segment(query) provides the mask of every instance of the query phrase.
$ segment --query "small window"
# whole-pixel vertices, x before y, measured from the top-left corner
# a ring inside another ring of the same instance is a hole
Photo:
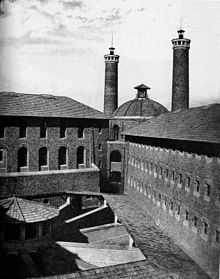
[[[19,138],[26,138],[27,134],[26,136],[27,132],[27,127],[24,125],[20,127],[19,134]]]
[[[170,205],[170,210],[173,210],[173,202],[171,200]]]
[[[190,177],[187,177],[186,182],[186,187],[189,188],[190,188],[190,182],[191,184],[190,179]]]
[[[43,147],[39,149],[39,160],[38,158],[39,162],[39,169],[40,171],[42,166],[47,166],[48,164],[48,154],[47,154],[48,152],[46,147]]]
[[[45,122],[41,124],[40,129],[40,138],[46,138],[47,136],[47,127],[46,122]]]
[[[3,150],[0,150],[0,162],[4,161],[3,160]]]
[[[79,127],[78,130],[78,138],[84,138],[84,128],[83,127]]]
[[[0,126],[0,138],[4,138],[5,134],[5,127],[4,126]]]
[[[58,161],[59,169],[60,169],[62,165],[66,165],[67,163],[67,148],[65,147],[61,147],[58,152]]]
[[[167,199],[168,198],[164,197],[164,204],[166,207],[167,203]]]
[[[99,144],[98,146],[98,150],[101,151],[102,149],[102,144]]]
[[[158,194],[158,201],[161,202],[162,196],[161,198],[161,194]]]
[[[61,126],[60,129],[60,138],[66,138],[66,127],[65,126]]]
[[[210,197],[210,193],[211,189],[210,185],[206,183],[205,186],[205,196]]]
[[[165,169],[164,174],[165,174],[165,178],[168,178],[169,174],[168,169]]]
[[[176,207],[176,214],[179,215],[180,215],[180,206],[178,204]]]
[[[193,226],[196,227],[197,227],[198,223],[198,218],[195,216],[194,215],[193,222]]]
[[[219,230],[215,230],[215,242],[218,243],[220,242],[220,231]]]
[[[200,192],[200,184],[198,180],[195,180],[195,190],[196,192]]]
[[[44,200],[43,198],[43,203],[48,204],[49,204],[49,200],[50,199],[46,198]]]
[[[205,221],[203,224],[203,232],[206,236],[208,233],[208,225]]]
[[[179,174],[178,177],[178,183],[181,184],[182,184],[182,174]]]
[[[18,171],[20,171],[20,168],[25,167],[27,167],[28,161],[28,152],[26,147],[21,147],[18,151]]]
[[[100,126],[98,129],[98,133],[101,134],[102,134],[102,128]]]
[[[189,219],[189,213],[186,209],[185,211],[185,220],[188,221]]]

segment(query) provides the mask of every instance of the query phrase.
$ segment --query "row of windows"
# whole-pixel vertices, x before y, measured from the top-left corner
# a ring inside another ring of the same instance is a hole
[[[21,147],[18,151],[17,160],[18,158],[18,166],[17,170],[20,171],[24,168],[28,167],[29,158],[29,154],[27,148],[25,147]],[[38,158],[39,170],[46,170],[45,166],[48,166],[48,162],[49,154],[47,147],[43,147],[39,149],[38,154]],[[68,149],[65,147],[60,147],[58,151],[58,169],[63,169],[63,166],[68,166]],[[81,146],[77,148],[77,166],[78,168],[80,164],[85,164],[86,160],[86,149],[82,146]]]
[[[183,217],[183,225],[187,226],[191,226],[193,232],[197,233],[197,231],[198,227],[202,227],[201,234],[207,239],[209,232],[210,234],[210,229],[208,221],[204,218],[199,218],[194,212],[189,210],[185,208],[181,208],[179,204],[176,203],[172,200],[166,196],[157,191],[152,189],[152,187],[148,186],[144,186],[143,182],[137,179],[132,177],[128,177],[128,185],[135,189],[152,200],[152,201],[157,207],[161,207],[166,211],[172,216],[174,216],[179,222],[181,214]],[[214,240],[216,243],[220,243],[220,232],[219,228],[216,228],[215,231],[214,236]]]
[[[40,138],[47,138],[47,134],[48,134],[46,122],[40,126]],[[19,138],[26,138],[27,136],[27,126],[24,125],[19,127]],[[60,138],[66,138],[67,136],[67,129],[65,126],[61,126],[60,129]],[[78,138],[84,138],[84,129],[85,128],[82,127],[78,128]],[[5,127],[0,126],[0,138],[4,138],[5,134]],[[102,134],[102,128],[98,128],[98,133],[101,134]]]
[[[184,179],[183,180],[183,176],[181,173],[177,173],[173,170],[170,170],[167,168],[162,167],[147,161],[143,162],[144,161],[131,157],[129,159],[129,163],[130,165],[147,173],[150,175],[152,175],[156,178],[157,177],[161,179],[164,179],[166,183],[167,182],[170,181],[171,185],[177,184],[177,186],[181,188],[183,184],[185,185],[185,189],[188,193],[189,192],[191,187],[193,188],[193,194],[197,197],[199,197],[201,193],[201,184],[198,177],[196,180],[186,175]],[[204,200],[208,202],[210,201],[211,189],[211,185],[207,182],[205,182],[203,186],[204,194]],[[220,201],[220,192],[217,196],[217,199],[219,203]]]

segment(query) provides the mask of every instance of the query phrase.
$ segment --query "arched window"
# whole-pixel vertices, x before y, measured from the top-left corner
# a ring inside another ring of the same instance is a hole
[[[80,164],[82,168],[82,165],[85,165],[85,160],[86,162],[85,155],[85,148],[83,146],[79,146],[77,149],[77,168],[80,168]]]
[[[114,125],[113,128],[113,140],[118,140],[119,138],[119,126],[118,125]]]
[[[59,149],[58,156],[58,162],[59,168],[60,170],[62,165],[67,165],[67,149],[66,147],[62,147]]]
[[[110,162],[121,162],[121,155],[119,151],[115,150],[111,152],[110,157]]]
[[[25,147],[21,147],[18,151],[18,171],[21,171],[21,168],[26,167],[27,167],[27,156],[28,158],[27,154],[28,156],[27,148]]]
[[[48,164],[47,152],[47,148],[45,147],[43,147],[39,149],[39,169],[40,171],[42,166],[47,166]]]

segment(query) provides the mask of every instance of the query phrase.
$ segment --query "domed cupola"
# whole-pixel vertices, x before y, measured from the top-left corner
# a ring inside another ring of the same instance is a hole
[[[147,90],[151,89],[150,88],[144,84],[141,84],[133,88],[137,89],[136,98],[132,100],[128,101],[124,103],[115,111],[114,116],[115,117],[139,117],[150,118],[156,116],[157,116],[162,113],[168,112],[168,111],[164,106],[157,102],[149,98],[148,95]]]

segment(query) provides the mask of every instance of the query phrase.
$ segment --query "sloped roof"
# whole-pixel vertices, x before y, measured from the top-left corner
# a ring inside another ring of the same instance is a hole
[[[78,271],[74,273],[70,274],[62,275],[58,275],[54,276],[44,277],[46,279],[71,279],[75,278],[86,279],[102,279],[100,278],[113,279],[131,278],[142,279],[152,279],[157,278],[166,279],[174,279],[176,278],[165,271],[160,269],[156,269],[156,268],[149,264],[144,260],[145,261],[140,261],[117,265],[98,268],[82,271]]]
[[[160,115],[162,113],[168,112],[168,111],[164,106],[157,102],[153,100],[147,98],[146,100],[145,98],[139,99],[140,98],[135,98],[135,99],[128,101],[124,103],[115,111],[114,116],[114,117],[133,116],[151,117]]]
[[[106,118],[103,113],[79,102],[67,97],[42,94],[28,94],[9,92],[2,92],[0,95],[0,115],[9,116],[24,116],[47,117],[52,117],[75,118],[89,118],[102,119]]]
[[[165,113],[158,116],[150,119],[130,129],[123,132],[123,134],[133,136],[156,138],[162,138],[175,139],[195,141],[210,142],[215,143],[220,143],[220,104],[213,104],[205,106],[197,107],[188,109]]]
[[[145,256],[147,260],[138,261],[122,264],[96,268],[88,270],[83,270],[68,274],[59,275],[44,277],[44,279],[71,279],[75,278],[88,279],[102,279],[100,278],[113,279],[132,278],[139,279],[153,279],[157,278],[166,279],[193,279],[208,279],[209,277],[184,251],[173,242],[171,238],[157,227],[154,220],[143,210],[137,200],[132,199],[130,195],[118,195],[102,194],[109,205],[133,238],[137,246]]]
[[[11,197],[6,199],[0,200],[0,222],[3,223],[21,223],[19,222],[32,223],[37,222],[44,221],[48,219],[51,219],[59,215],[59,210],[51,206],[49,206],[45,204],[24,199],[15,197]]]
[[[137,89],[150,89],[150,87],[149,87],[142,83],[142,84],[139,85],[133,88]]]

